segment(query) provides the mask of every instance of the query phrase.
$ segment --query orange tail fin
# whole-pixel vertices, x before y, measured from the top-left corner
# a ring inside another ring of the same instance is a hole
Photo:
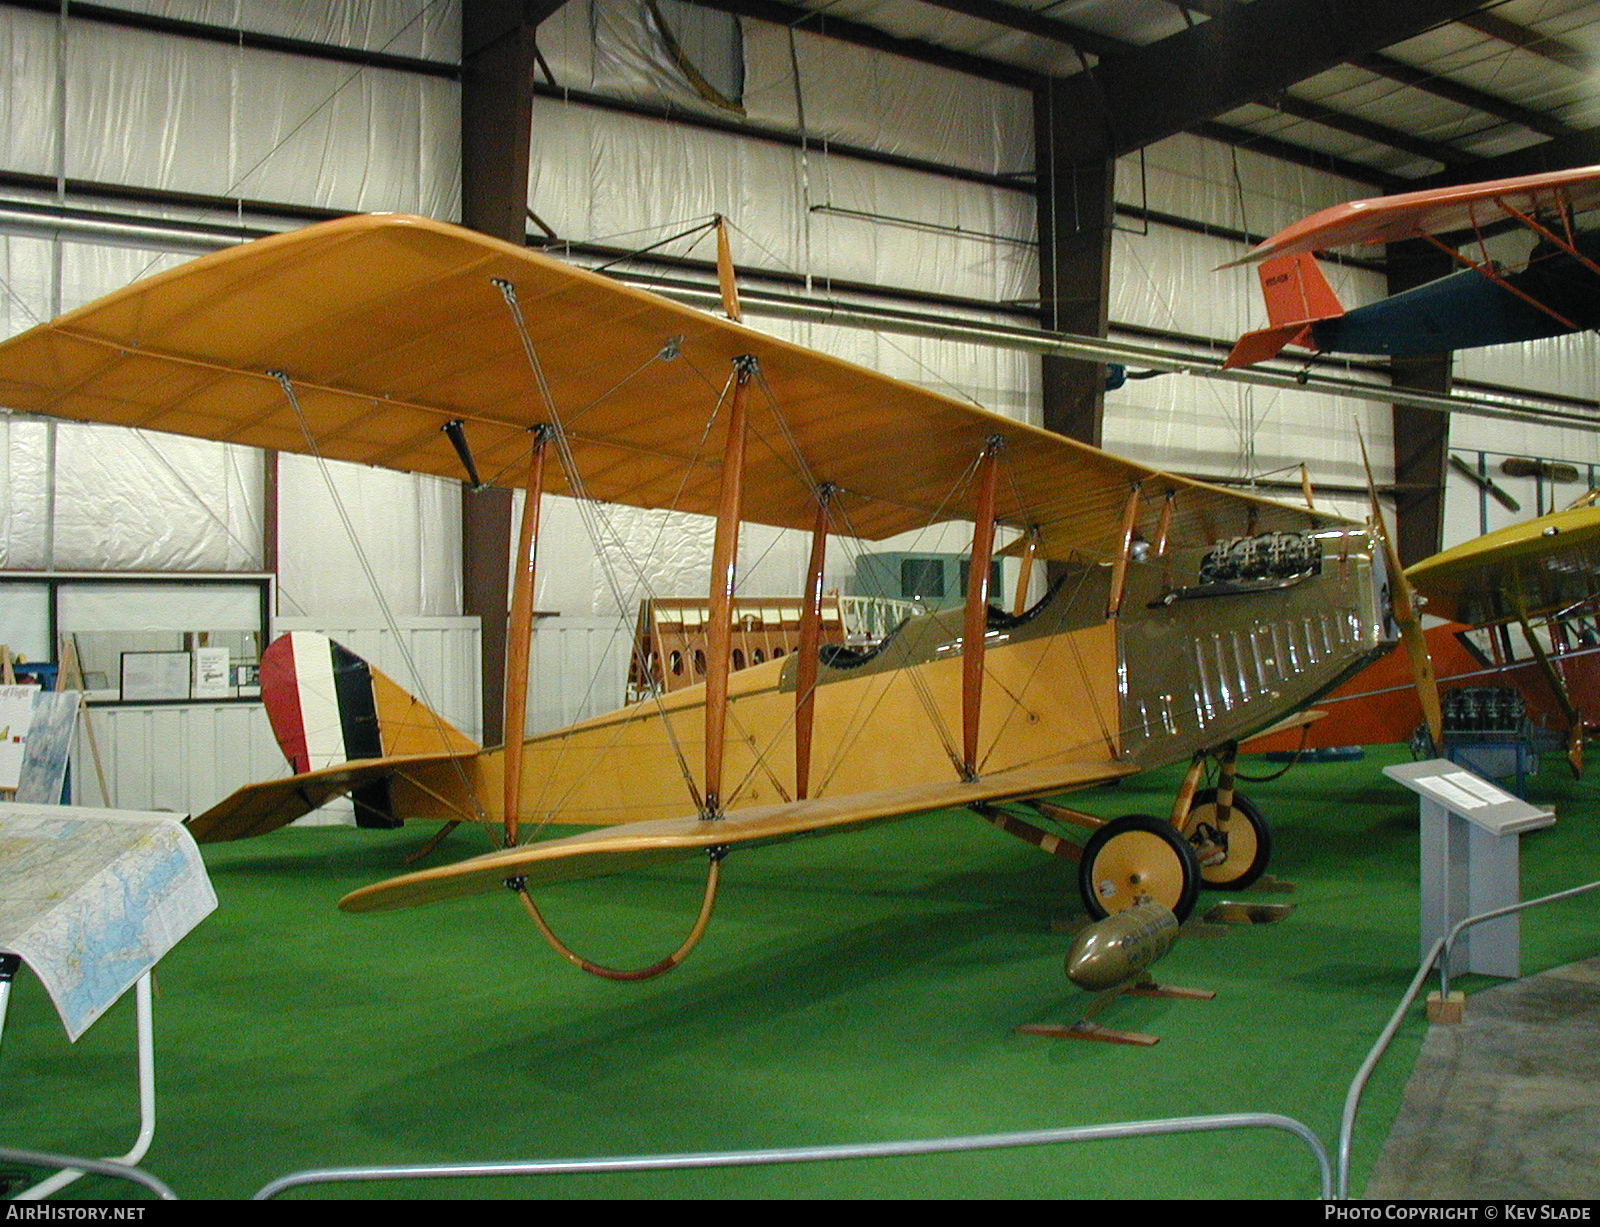
[[[1261,263],[1258,272],[1270,323],[1275,327],[1295,323],[1307,323],[1344,314],[1344,309],[1311,253],[1303,252],[1293,255],[1276,257]]]
[[[1259,266],[1258,272],[1271,327],[1247,333],[1237,343],[1224,364],[1224,370],[1247,366],[1274,356],[1289,343],[1310,344],[1310,323],[1343,315],[1344,309],[1310,252],[1270,258]]]

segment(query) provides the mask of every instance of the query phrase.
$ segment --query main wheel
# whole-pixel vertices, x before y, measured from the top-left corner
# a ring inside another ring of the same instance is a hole
[[[1169,822],[1145,815],[1131,815],[1118,818],[1097,829],[1086,844],[1079,865],[1079,888],[1088,912],[1097,919],[1127,908],[1145,898],[1155,899],[1171,910],[1180,922],[1187,918],[1196,901],[1200,886],[1200,868],[1192,847]]]
[[[1215,788],[1196,792],[1183,831],[1196,853],[1203,884],[1208,889],[1241,890],[1255,882],[1265,870],[1271,855],[1271,839],[1267,823],[1257,808],[1241,794],[1235,793],[1225,822],[1220,821]]]

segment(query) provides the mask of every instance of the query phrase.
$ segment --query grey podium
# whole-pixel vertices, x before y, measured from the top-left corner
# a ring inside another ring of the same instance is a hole
[[[1421,926],[1420,951],[1424,958],[1435,943],[1465,919],[1520,902],[1520,835],[1554,824],[1554,811],[1535,807],[1447,759],[1433,759],[1383,768],[1385,774],[1418,794],[1420,807]],[[1506,978],[1520,977],[1520,918],[1514,914],[1470,928],[1454,945],[1448,973],[1470,972]]]

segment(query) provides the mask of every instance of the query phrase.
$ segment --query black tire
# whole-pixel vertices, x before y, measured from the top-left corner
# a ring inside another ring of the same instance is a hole
[[[1200,890],[1200,868],[1192,846],[1168,821],[1145,815],[1128,815],[1114,820],[1097,829],[1086,843],[1079,864],[1079,890],[1090,916],[1098,919],[1122,910],[1148,895],[1167,906],[1182,923],[1194,908]]]
[[[1259,810],[1243,794],[1235,793],[1230,808],[1227,832],[1221,831],[1214,822],[1217,789],[1205,789],[1195,794],[1184,828],[1188,841],[1197,851],[1202,845],[1221,843],[1225,850],[1225,858],[1218,864],[1200,863],[1200,875],[1203,888],[1213,890],[1243,890],[1259,879],[1270,861],[1272,850],[1270,828]]]

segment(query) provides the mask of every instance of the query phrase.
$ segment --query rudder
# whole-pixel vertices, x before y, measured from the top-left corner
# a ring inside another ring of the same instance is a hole
[[[479,747],[355,653],[323,635],[296,630],[279,637],[264,651],[261,662],[261,696],[276,738],[294,773],[301,774],[349,761],[398,755],[474,751]],[[390,801],[388,778],[363,783],[351,792],[358,826],[391,827],[400,825]]]
[[[1344,308],[1329,284],[1314,256],[1308,251],[1268,259],[1259,266],[1258,273],[1270,323],[1275,327],[1296,323],[1310,323],[1344,314]]]
[[[1316,322],[1344,315],[1344,309],[1312,254],[1301,252],[1272,258],[1263,262],[1257,269],[1271,327],[1243,334],[1224,363],[1224,370],[1248,366],[1275,356],[1285,345],[1295,343],[1314,348],[1311,326]]]

